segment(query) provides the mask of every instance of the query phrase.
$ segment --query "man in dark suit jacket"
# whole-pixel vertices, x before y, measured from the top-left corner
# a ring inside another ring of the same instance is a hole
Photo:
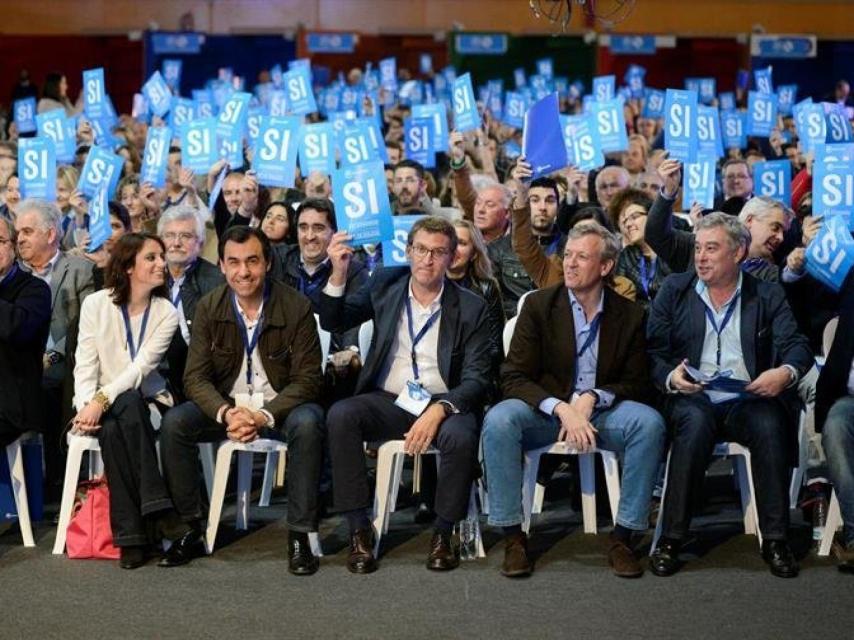
[[[631,547],[633,533],[648,529],[648,510],[665,440],[664,421],[657,411],[643,404],[652,397],[644,330],[644,309],[605,286],[616,264],[619,247],[616,237],[596,222],[584,221],[570,229],[563,261],[564,283],[530,294],[522,308],[507,357],[501,369],[501,383],[505,400],[491,409],[484,420],[483,446],[490,500],[489,524],[504,528],[506,547],[502,573],[509,577],[529,575],[533,568],[527,553],[527,539],[521,528],[522,453],[563,441],[572,449],[583,451],[596,447],[619,452],[623,462],[623,486],[608,558],[616,576],[637,578],[643,571]]]
[[[318,494],[323,442],[323,411],[316,403],[321,389],[320,348],[315,320],[307,300],[287,285],[267,281],[271,252],[270,242],[260,230],[236,225],[225,232],[219,245],[220,265],[228,284],[215,289],[198,303],[183,384],[189,401],[169,411],[163,418],[161,433],[163,471],[177,512],[191,529],[172,546],[161,563],[164,567],[185,564],[198,553],[203,514],[200,502],[197,443],[230,440],[248,443],[259,438],[285,439],[288,445],[288,491],[289,571],[300,576],[316,572],[319,563],[309,548],[308,533],[317,530],[319,517]]]
[[[0,217],[0,447],[4,447],[15,440],[25,431],[41,429],[43,416],[41,411],[40,386],[43,371],[42,358],[51,320],[51,298],[49,285],[20,269],[15,262],[15,230],[11,221]]]
[[[373,535],[367,511],[370,499],[363,447],[363,442],[404,438],[408,454],[421,454],[434,442],[441,455],[435,510],[438,516],[427,565],[432,570],[450,570],[459,565],[459,554],[450,541],[452,526],[466,515],[478,444],[478,419],[491,377],[494,344],[487,331],[486,305],[482,298],[446,280],[445,275],[456,250],[457,239],[453,224],[443,219],[428,216],[414,223],[406,249],[411,269],[382,269],[357,293],[344,297],[347,269],[354,250],[346,244],[349,235],[338,232],[328,248],[333,270],[321,298],[321,325],[328,331],[343,331],[373,319],[374,332],[370,351],[358,380],[354,397],[337,402],[328,412],[327,427],[332,464],[335,508],[345,514],[352,533],[348,569],[355,573],[370,573],[377,567],[373,552]]]
[[[854,573],[854,270],[847,277],[841,291],[841,301],[839,311],[839,321],[832,346],[820,374],[817,385],[815,427],[817,432],[821,432],[831,480],[834,485],[844,524],[843,535],[834,541],[833,551],[839,562],[838,568],[845,573]]]
[[[787,542],[790,465],[796,453],[796,384],[814,363],[806,338],[800,334],[780,285],[760,281],[739,269],[750,244],[750,233],[735,217],[715,212],[701,219],[696,226],[694,272],[669,276],[652,305],[648,328],[648,341],[652,358],[654,383],[667,394],[664,411],[673,434],[669,478],[664,499],[662,537],[651,558],[651,569],[658,575],[671,575],[679,569],[678,551],[688,534],[692,506],[701,494],[706,467],[716,441],[735,441],[750,448],[760,527],[763,535],[763,556],[775,576],[796,577],[799,568]],[[729,377],[746,385],[741,392],[730,393],[704,388],[685,366],[689,365],[706,375],[729,371]]]
[[[205,295],[224,283],[223,274],[217,266],[208,262],[199,255],[205,240],[205,226],[194,208],[184,205],[178,205],[167,210],[158,221],[158,234],[166,245],[167,279],[170,299],[178,311],[179,329],[174,335],[166,354],[168,365],[168,377],[172,392],[184,399],[183,377],[197,304]]]

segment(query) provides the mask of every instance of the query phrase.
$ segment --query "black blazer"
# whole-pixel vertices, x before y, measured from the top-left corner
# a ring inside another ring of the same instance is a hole
[[[574,321],[567,288],[561,284],[537,291],[529,295],[519,314],[507,358],[501,368],[501,380],[504,397],[521,399],[536,409],[549,396],[568,401],[575,383],[575,355],[576,351]],[[650,378],[644,330],[645,313],[642,306],[627,299],[605,286],[596,375],[596,388],[615,393],[615,402],[628,399],[647,403],[653,394]]]
[[[817,383],[815,409],[815,431],[821,432],[830,409],[836,400],[849,394],[847,384],[854,355],[854,270],[847,277],[840,292],[841,300],[839,311],[839,322],[833,343]]]
[[[43,370],[43,356],[50,327],[51,315],[51,290],[46,283],[18,268],[17,273],[0,287],[0,421],[18,428],[21,432],[31,430],[43,430],[40,395]]]
[[[447,278],[441,301],[442,312],[439,323],[438,363],[440,374],[450,392],[435,399],[447,399],[462,413],[480,411],[489,388],[494,346],[488,331],[487,308],[485,301],[477,294],[459,287]],[[320,300],[320,324],[326,331],[343,332],[368,320],[374,320],[374,330],[370,350],[358,380],[355,394],[376,389],[379,375],[397,334],[397,327],[408,293],[410,274],[409,268],[386,268],[375,272],[365,285],[353,294],[335,298],[322,293]]]

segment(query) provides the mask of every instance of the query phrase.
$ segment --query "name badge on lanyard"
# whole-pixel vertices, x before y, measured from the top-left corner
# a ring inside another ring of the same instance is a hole
[[[737,292],[731,301],[723,318],[719,328],[715,321],[715,315],[708,305],[705,305],[705,309],[706,315],[716,335],[716,364],[718,369],[720,369],[722,352],[722,334],[730,320],[735,310],[739,300],[739,293]]]
[[[416,354],[416,347],[436,321],[441,313],[441,308],[433,313],[418,333],[415,334],[411,302],[408,296],[406,300],[407,323],[411,344],[411,362],[413,379],[407,381],[406,386],[401,392],[395,401],[396,405],[415,416],[420,416],[429,404],[432,396],[421,384]]]
[[[121,308],[126,331],[126,335],[127,345],[132,361],[135,360],[139,348],[143,342],[149,316],[151,306],[150,301],[143,315],[138,342],[134,341],[128,309],[125,304]]]
[[[243,343],[246,356],[246,382],[248,389],[248,393],[241,393],[235,394],[235,405],[244,406],[256,410],[260,409],[263,404],[263,393],[254,391],[253,383],[254,373],[253,369],[252,356],[261,336],[263,325],[263,307],[267,300],[269,293],[265,290],[261,313],[258,316],[254,330],[251,337],[238,307],[235,294],[231,296],[232,305],[235,317]]]

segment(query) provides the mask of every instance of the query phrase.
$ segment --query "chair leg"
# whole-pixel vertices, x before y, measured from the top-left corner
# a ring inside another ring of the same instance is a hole
[[[227,482],[231,464],[231,457],[235,447],[229,443],[225,443],[218,448],[217,456],[210,500],[210,505],[206,535],[206,545],[208,554],[212,553],[214,546],[223,506]]]
[[[584,532],[590,534],[597,534],[595,479],[594,454],[590,453],[581,453],[577,456],[579,462],[581,486],[582,498],[582,508]]]
[[[475,545],[477,558],[485,558],[486,555],[482,539],[481,530],[479,523],[479,513],[477,501],[478,495],[477,487],[473,484],[470,495],[469,508],[469,517],[478,521],[478,525],[475,529]]]
[[[24,547],[31,547],[35,546],[30,518],[23,460],[23,451],[21,440],[19,439],[6,447],[6,451],[10,475],[12,490],[18,515],[18,521],[23,541]]]
[[[761,549],[762,541],[761,532],[758,525],[758,519],[754,487],[749,452],[746,452],[745,455],[735,456],[738,465],[739,487],[744,515],[744,521],[745,533],[757,536],[758,541]]]
[[[607,451],[600,451],[603,466],[611,512],[613,525],[616,526],[616,519],[618,511],[620,498],[620,480],[618,458],[613,452]]]
[[[536,482],[540,461],[541,454],[537,452],[524,453],[523,477],[522,482],[522,505],[523,517],[522,528],[525,533],[529,533],[530,529],[535,493],[537,482]]]
[[[669,467],[671,456],[671,451],[669,448],[667,455],[664,477],[662,487],[662,492],[659,507],[659,515],[657,520],[652,542],[650,549],[650,555],[653,553],[657,546],[662,531],[663,523],[663,518],[669,471]]]
[[[238,467],[236,528],[240,530],[244,530],[248,529],[252,473],[253,459],[253,453],[250,451],[238,451],[237,455]]]
[[[91,480],[103,476],[105,472],[101,455],[100,450],[90,449],[89,462],[89,479]]]
[[[792,472],[792,477],[790,487],[790,508],[794,509],[797,507],[800,490],[803,483],[805,471],[807,467],[809,451],[809,446],[807,441],[806,426],[806,412],[802,411],[800,415],[798,438],[798,446],[799,450],[798,465]]]
[[[278,467],[279,451],[271,451],[267,453],[263,478],[261,496],[260,494],[259,507],[268,507],[270,504],[271,495]]]
[[[209,501],[211,498],[214,478],[215,458],[215,444],[210,442],[198,443],[199,457],[201,462],[205,485]]]
[[[545,489],[545,485],[536,482],[535,484],[532,508],[532,514],[540,514],[542,511],[544,501]]]
[[[63,489],[60,505],[60,513],[56,531],[55,541],[52,553],[61,556],[65,551],[67,529],[71,518],[83,454],[86,448],[85,443],[78,438],[70,438]]]
[[[391,493],[388,505],[389,514],[395,512],[405,463],[405,456],[401,454],[395,456],[393,468],[393,472],[395,480],[390,487]],[[414,456],[413,493],[420,491],[421,468],[421,455]],[[387,529],[388,524],[386,524],[386,533]]]
[[[286,458],[286,454],[284,454],[279,456],[278,461],[275,484],[275,488],[283,487],[285,482]]]
[[[421,454],[413,457],[413,483],[412,490],[413,494],[420,494],[422,473],[423,461]],[[396,501],[396,494],[393,502],[392,511],[394,511],[394,504]],[[402,458],[401,463],[402,465]]]
[[[373,526],[376,539],[374,553],[378,557],[381,537],[388,530],[389,510],[389,503],[391,492],[391,485],[395,479],[394,468],[397,456],[393,447],[395,443],[386,443],[379,448],[377,457],[375,494],[373,518]]]
[[[835,490],[832,493],[826,523],[820,543],[818,553],[819,556],[827,556],[829,555],[833,540],[837,530],[843,523],[839,502]]]
[[[313,554],[318,557],[323,557],[323,552],[321,544],[319,538],[318,532],[309,532],[309,543]]]

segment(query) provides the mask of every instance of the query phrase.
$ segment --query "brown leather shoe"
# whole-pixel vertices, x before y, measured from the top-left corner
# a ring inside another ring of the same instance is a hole
[[[460,561],[458,548],[453,545],[451,533],[437,531],[433,535],[431,540],[430,549],[427,560],[426,565],[428,569],[438,571],[445,571],[452,570],[458,567]]]
[[[358,574],[367,574],[376,571],[378,567],[376,560],[373,553],[374,539],[373,531],[369,529],[360,529],[352,533],[350,537],[350,550],[347,563],[347,567],[350,572]]]
[[[527,536],[524,532],[505,537],[505,556],[501,571],[502,575],[513,578],[530,576],[533,571],[533,563],[529,560],[528,551]]]
[[[626,578],[636,578],[642,576],[643,572],[643,568],[630,547],[620,540],[612,536],[610,539],[610,547],[608,553],[608,561],[616,576]]]

